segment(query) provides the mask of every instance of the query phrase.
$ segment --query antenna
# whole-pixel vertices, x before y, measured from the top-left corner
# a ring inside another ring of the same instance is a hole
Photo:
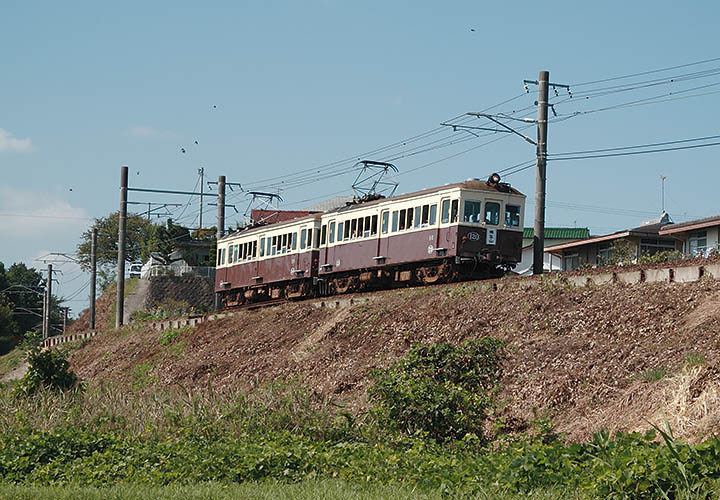
[[[400,171],[394,165],[390,163],[367,160],[363,160],[356,163],[355,167],[359,167],[360,170],[352,186],[356,198],[365,201],[386,196],[391,197],[396,191],[398,184],[395,180],[385,178],[391,170],[396,173]]]
[[[661,182],[661,205],[662,211],[664,214],[665,210],[665,189],[664,189],[666,178],[668,177],[661,174],[660,176]]]

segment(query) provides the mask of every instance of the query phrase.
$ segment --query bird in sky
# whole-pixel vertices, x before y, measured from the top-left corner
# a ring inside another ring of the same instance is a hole
[[[194,141],[194,142],[197,146],[199,144],[197,140]]]
[[[185,154],[186,152],[185,148],[182,148],[180,149],[181,153]]]

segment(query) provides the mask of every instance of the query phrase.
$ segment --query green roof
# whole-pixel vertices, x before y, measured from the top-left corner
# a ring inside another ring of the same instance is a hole
[[[590,237],[590,232],[588,228],[578,228],[546,227],[544,231],[545,239],[584,239]],[[529,239],[533,238],[534,229],[525,227],[523,233],[523,239]]]

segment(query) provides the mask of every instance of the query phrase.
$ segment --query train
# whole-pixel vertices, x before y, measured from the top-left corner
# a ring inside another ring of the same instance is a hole
[[[377,196],[355,200],[341,207],[321,213],[312,213],[289,220],[242,229],[220,238],[217,243],[215,292],[221,308],[231,308],[269,300],[300,299],[412,285],[425,285],[455,281],[496,277],[513,268],[521,259],[525,196],[493,174],[487,180],[475,179],[386,198]]]

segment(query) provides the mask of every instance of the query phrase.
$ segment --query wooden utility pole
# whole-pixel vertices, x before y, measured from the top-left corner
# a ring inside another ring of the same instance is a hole
[[[537,130],[536,163],[535,213],[533,239],[533,275],[543,274],[544,261],[544,234],[545,220],[546,186],[547,140],[548,114],[549,71],[540,71],[538,81],[538,101]]]
[[[46,340],[50,336],[52,303],[52,264],[48,264],[47,269],[47,276],[45,297],[43,315],[43,340]]]
[[[123,325],[124,303],[125,273],[125,252],[126,230],[127,208],[128,176],[128,166],[121,167],[120,191],[120,205],[118,225],[118,248],[117,271],[117,286],[115,327],[117,328]]]
[[[224,236],[225,214],[225,191],[226,177],[222,175],[218,177],[218,205],[217,226],[216,239],[218,240]]]
[[[97,228],[93,226],[91,234],[91,244],[90,263],[91,267],[90,288],[89,323],[90,330],[95,330],[95,316],[96,294],[96,285],[97,267],[96,258],[97,236]]]
[[[198,173],[200,176],[200,184],[199,207],[199,215],[198,230],[202,229],[203,204],[204,186],[204,167],[198,168]]]

